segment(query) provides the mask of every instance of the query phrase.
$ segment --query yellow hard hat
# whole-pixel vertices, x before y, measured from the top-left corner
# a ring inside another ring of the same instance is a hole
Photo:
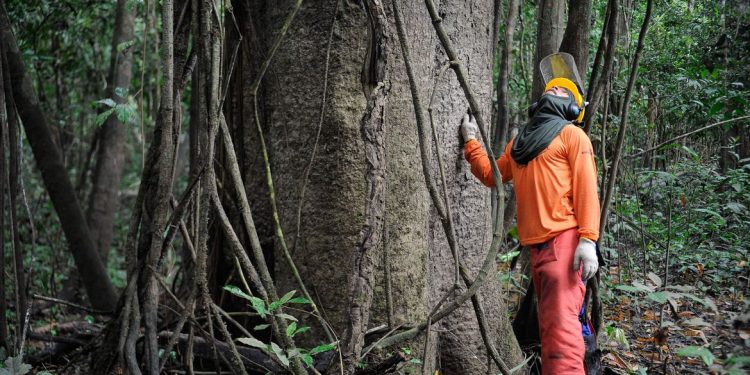
[[[584,104],[583,97],[577,85],[571,80],[566,78],[558,77],[550,80],[546,85],[544,90],[545,92],[553,87],[561,87],[567,89],[573,96],[577,104],[580,109],[578,116],[575,121],[582,122],[584,117],[585,112],[585,108]]]

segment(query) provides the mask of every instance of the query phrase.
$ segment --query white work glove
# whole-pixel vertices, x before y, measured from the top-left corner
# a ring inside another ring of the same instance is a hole
[[[582,262],[582,279],[584,282],[593,276],[594,276],[598,269],[598,261],[596,251],[596,243],[590,240],[582,237],[579,240],[574,257],[573,269],[575,273],[581,264]]]
[[[480,131],[476,123],[474,118],[468,114],[465,114],[463,118],[462,123],[460,129],[464,142],[467,142],[472,139],[476,139],[476,134]]]

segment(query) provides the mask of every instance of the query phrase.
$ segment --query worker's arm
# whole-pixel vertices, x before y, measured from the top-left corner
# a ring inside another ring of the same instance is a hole
[[[495,183],[493,176],[492,168],[488,157],[481,145],[476,139],[471,139],[464,143],[464,156],[471,166],[472,174],[480,180],[485,186],[494,187]],[[504,153],[496,162],[502,176],[503,183],[507,182],[512,179],[512,176],[509,159],[510,142]]]
[[[560,134],[568,149],[568,159],[572,174],[572,190],[574,210],[578,224],[579,236],[596,242],[599,234],[600,208],[597,191],[597,173],[593,149],[590,140],[583,130],[575,126],[566,126]]]

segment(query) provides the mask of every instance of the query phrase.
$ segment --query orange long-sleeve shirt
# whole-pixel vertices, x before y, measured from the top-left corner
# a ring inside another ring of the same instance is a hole
[[[525,166],[517,164],[510,155],[513,141],[509,142],[502,156],[496,161],[504,183],[513,180],[517,202],[518,228],[519,239],[523,245],[532,245],[546,242],[565,230],[577,227],[580,236],[596,241],[599,235],[600,208],[597,192],[597,174],[592,144],[581,128],[568,124],[546,149]],[[485,151],[477,140],[472,139],[465,143],[464,148],[465,159],[471,164],[471,172],[486,186],[495,186],[490,163]]]

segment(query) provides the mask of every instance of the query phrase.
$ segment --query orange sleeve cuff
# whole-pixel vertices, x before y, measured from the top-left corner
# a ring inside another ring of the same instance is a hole
[[[594,242],[597,242],[598,238],[598,236],[593,234],[587,234],[589,233],[584,234],[579,232],[579,235],[581,238],[585,238],[590,240]]]

